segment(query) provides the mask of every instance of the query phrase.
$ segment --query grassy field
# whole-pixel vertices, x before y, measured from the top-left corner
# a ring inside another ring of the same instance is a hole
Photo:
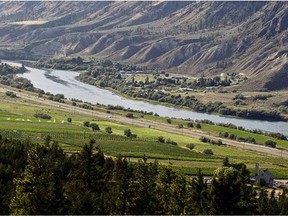
[[[238,137],[244,137],[242,138],[252,137],[255,139],[258,144],[262,144],[264,145],[266,140],[272,140],[276,142],[278,147],[285,149],[288,149],[288,141],[286,140],[279,140],[275,138],[268,136],[257,134],[250,132],[243,131],[235,129],[233,129],[221,126],[206,124],[202,124],[201,122],[201,129],[209,134],[213,135],[218,136],[220,132],[227,132],[230,134],[234,134]],[[160,121],[161,122],[165,123],[167,122],[167,118],[158,116],[150,115],[145,115],[138,113],[134,113],[134,116],[140,118],[141,118],[142,115],[146,119],[152,120],[156,122]],[[175,129],[179,124],[181,124],[186,128],[187,128],[187,124],[189,121],[178,119],[173,119],[175,118],[171,119],[172,123],[170,124],[175,125]],[[119,114],[124,115],[128,112],[116,110],[118,111],[113,111],[111,112]]]
[[[195,96],[199,101],[205,104],[211,102],[216,101],[220,101],[226,106],[231,108],[240,109],[249,109],[271,111],[277,110],[277,105],[284,103],[288,100],[287,91],[260,92],[230,92],[230,87],[226,87],[227,91],[229,91],[229,94],[225,93],[219,93],[217,89],[209,91],[200,91],[184,93],[178,92],[172,94],[179,94],[185,97],[191,95]],[[232,99],[239,94],[243,95],[245,99],[243,101],[246,105],[235,105],[235,100]],[[267,100],[253,100],[253,98],[258,95],[273,96],[266,99]],[[288,118],[288,113],[282,113],[282,115]]]
[[[31,102],[31,105],[23,104],[25,100],[17,98],[13,99],[0,95],[0,133],[15,138],[31,138],[36,142],[43,143],[45,136],[50,135],[53,140],[57,140],[63,149],[68,152],[77,151],[92,138],[96,139],[96,144],[100,146],[106,155],[116,157],[120,155],[129,158],[130,161],[137,160],[145,155],[151,160],[157,159],[161,164],[170,166],[187,174],[196,174],[200,168],[204,174],[211,174],[217,167],[221,166],[224,157],[228,157],[232,163],[244,162],[253,173],[255,162],[259,162],[261,168],[269,168],[277,178],[288,178],[288,160],[258,153],[238,148],[226,146],[219,146],[203,143],[196,139],[180,135],[165,132],[153,129],[120,124],[115,122],[105,121],[86,116],[56,110],[48,108],[40,108]],[[219,127],[202,124],[203,129],[212,133],[217,133],[220,131],[225,131],[229,132],[228,128]],[[83,126],[83,121],[88,121],[97,123],[100,127],[100,132],[94,132]],[[166,139],[170,139],[177,142],[177,146],[156,142],[157,137],[162,136]],[[49,114],[52,118],[51,120],[38,119],[33,117],[36,112]],[[124,136],[124,130],[131,129],[132,133],[137,135],[137,139],[128,138]],[[212,149],[214,155],[208,156],[201,152],[206,149]],[[196,147],[191,151],[185,147],[188,143],[193,143]],[[105,127],[112,127],[112,135],[105,133]],[[167,121],[163,118],[146,115],[154,120]],[[248,135],[241,131],[231,129],[231,133],[241,133],[241,136]],[[183,121],[173,120],[173,124],[184,123]],[[72,123],[67,122],[68,117],[72,117]]]

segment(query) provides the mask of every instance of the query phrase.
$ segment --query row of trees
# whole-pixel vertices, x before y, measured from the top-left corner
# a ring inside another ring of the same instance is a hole
[[[287,138],[284,134],[277,132],[270,132],[264,131],[257,129],[250,130],[245,128],[241,126],[237,126],[231,123],[215,123],[209,120],[205,119],[206,120],[196,120],[199,122],[212,125],[216,125],[233,129],[244,131],[250,132],[255,134],[259,134],[272,137],[281,140],[287,140]]]
[[[68,214],[138,214],[142,215],[147,214],[190,214],[288,214],[288,199],[285,193],[277,197],[273,191],[269,197],[266,191],[262,190],[257,194],[250,180],[250,175],[244,164],[233,165],[226,160],[224,166],[215,171],[210,184],[207,183],[200,173],[195,177],[190,179],[168,167],[159,165],[157,161],[149,162],[145,157],[135,163],[130,163],[124,158],[113,159],[105,156],[99,147],[94,148],[95,141],[91,140],[89,144],[84,145],[82,151],[78,154],[66,155],[56,142],[47,141],[45,145],[32,145],[29,141],[23,142],[0,138],[0,214],[39,214],[43,215]]]

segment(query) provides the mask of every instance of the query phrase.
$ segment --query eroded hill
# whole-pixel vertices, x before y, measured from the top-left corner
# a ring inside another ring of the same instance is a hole
[[[273,90],[288,89],[287,55],[288,51],[288,4],[284,2],[178,2],[142,2],[134,1],[118,2],[0,2],[0,42],[1,46],[0,57],[6,57],[23,58],[33,56],[38,58],[48,56],[68,56],[72,55],[93,56],[97,58],[106,59],[132,64],[143,65],[156,69],[198,75],[204,73],[208,75],[225,72],[232,72],[241,73],[249,78],[237,88],[248,90]]]

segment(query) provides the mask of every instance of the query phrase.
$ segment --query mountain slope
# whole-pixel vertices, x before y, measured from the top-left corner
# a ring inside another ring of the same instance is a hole
[[[212,75],[217,73],[230,72],[243,73],[249,78],[237,88],[247,90],[273,90],[288,89],[287,79],[288,27],[288,2],[177,2],[153,2],[123,1],[111,2],[103,1],[99,2],[0,2],[0,21],[0,57],[34,57],[79,55],[94,56],[101,59],[109,59],[125,63],[143,65],[156,69],[183,73]]]

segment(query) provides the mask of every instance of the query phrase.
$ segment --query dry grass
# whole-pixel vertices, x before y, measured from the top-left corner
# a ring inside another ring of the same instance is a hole
[[[247,109],[262,110],[271,111],[278,110],[278,106],[282,103],[286,101],[288,101],[288,91],[284,91],[262,92],[247,92],[225,93],[218,93],[216,89],[215,91],[206,91],[206,94],[202,91],[196,92],[181,93],[184,97],[189,95],[193,95],[201,102],[205,104],[211,101],[214,102],[218,101],[223,103],[225,106],[238,109]],[[235,100],[232,99],[238,94],[239,94],[243,95],[246,99],[242,102],[246,102],[246,105],[236,105],[234,104]],[[266,99],[268,100],[259,100],[253,101],[253,98],[257,95],[271,95],[273,96]],[[288,115],[282,114],[287,117],[288,117]],[[178,94],[180,93],[176,93],[174,94]]]

